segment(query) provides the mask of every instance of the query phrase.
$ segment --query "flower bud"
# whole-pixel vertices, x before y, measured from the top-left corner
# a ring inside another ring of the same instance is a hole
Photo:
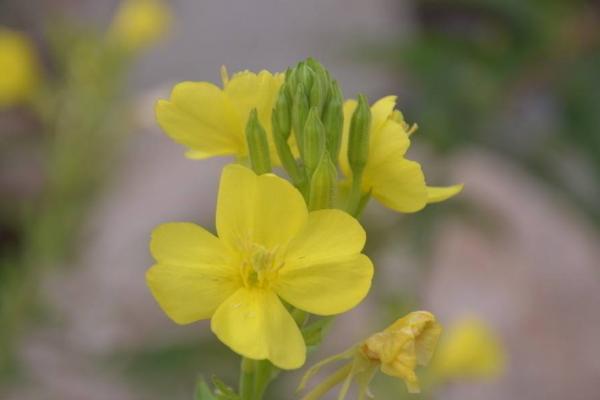
[[[309,100],[311,107],[317,107],[321,113],[322,113],[330,95],[330,88],[331,80],[328,72],[319,62],[309,57],[306,62],[314,72],[313,75],[313,83],[309,95]]]
[[[327,149],[333,160],[337,160],[341,145],[343,126],[343,98],[337,82],[333,81],[331,85],[331,93],[323,113],[323,121],[326,132],[326,141]]]
[[[266,132],[259,122],[256,109],[254,109],[250,112],[246,127],[246,137],[248,146],[249,156],[252,168],[258,175],[271,172],[271,164],[269,152],[269,147]]]
[[[325,129],[319,117],[318,108],[314,107],[309,111],[304,128],[303,139],[303,160],[309,177],[311,177],[325,150]]]
[[[348,160],[351,168],[354,175],[360,175],[365,167],[367,161],[369,150],[369,135],[371,120],[371,112],[366,99],[363,95],[358,95],[358,104],[352,116],[350,128],[348,150]]]
[[[272,118],[277,120],[277,122],[280,132],[286,140],[289,138],[291,131],[291,112],[289,99],[286,93],[288,89],[287,88],[286,84],[283,84],[279,91],[274,110],[273,111]]]
[[[296,74],[299,83],[303,84],[305,89],[307,93],[310,93],[312,87],[314,82],[314,71],[308,66],[306,62],[300,62],[297,67]]]
[[[290,134],[290,129],[281,128],[280,124],[282,119],[276,115],[276,111],[279,106],[277,106],[272,115],[272,125],[273,141],[278,155],[282,165],[291,178],[294,184],[298,185],[302,183],[304,179],[302,174],[288,143],[288,138]],[[286,96],[281,90],[280,95]]]
[[[301,155],[303,154],[303,132],[309,108],[308,100],[306,94],[303,83],[298,83],[293,99],[293,104],[291,109],[292,125],[295,137],[299,147]]]
[[[312,210],[331,208],[333,203],[337,179],[337,170],[330,157],[327,151],[325,151],[322,156],[312,176],[311,180],[309,200],[309,209]]]

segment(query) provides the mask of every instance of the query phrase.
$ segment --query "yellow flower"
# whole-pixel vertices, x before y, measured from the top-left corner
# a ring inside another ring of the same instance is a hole
[[[300,367],[305,361],[306,348],[301,332],[281,299],[295,308],[319,315],[334,315],[351,309],[365,297],[370,287],[373,271],[372,263],[361,251],[365,242],[365,232],[355,219],[340,210],[323,210],[308,212],[301,194],[289,182],[272,174],[258,175],[241,165],[229,165],[224,168],[219,189],[216,222],[218,237],[192,223],[170,223],[159,226],[153,233],[150,248],[156,263],[147,273],[147,282],[155,298],[170,318],[181,325],[211,317],[211,328],[218,338],[236,352],[251,359],[267,359],[280,368],[291,369]]]
[[[21,103],[29,100],[40,81],[40,72],[39,65],[34,46],[28,37],[21,33],[0,27],[0,107],[5,107]]]
[[[429,363],[437,344],[442,328],[437,322],[435,316],[429,312],[423,311],[413,312],[398,320],[386,329],[371,336],[363,342],[344,352],[322,361],[309,369],[303,378],[298,390],[303,389],[310,378],[316,374],[323,366],[341,359],[350,359],[351,361],[330,375],[303,397],[303,400],[315,400],[319,399],[335,386],[343,382],[338,399],[343,400],[347,394],[352,381],[356,380],[359,386],[359,399],[372,398],[369,391],[369,384],[378,368],[385,374],[404,380],[409,392],[417,394],[420,390],[419,381],[414,371],[417,365],[425,366]]]
[[[249,114],[253,107],[257,109],[259,121],[266,131],[271,142],[271,114],[280,87],[284,79],[283,73],[272,74],[264,70],[257,74],[247,71],[236,73],[229,80],[226,70],[222,69],[223,90],[210,82],[183,82],[176,85],[173,89],[169,100],[159,100],[156,107],[157,120],[162,129],[176,142],[188,147],[187,158],[201,159],[217,156],[232,155],[242,159],[248,155],[248,151],[245,134],[245,129]],[[271,155],[275,155],[274,147],[271,143]]]
[[[451,380],[464,378],[471,379],[478,379],[493,378],[501,375],[504,369],[505,359],[504,349],[496,336],[480,319],[469,318],[458,322],[455,326],[450,329],[447,336],[441,341],[438,352],[432,362],[432,372],[437,380]]]
[[[405,154],[410,144],[410,136],[417,126],[409,127],[404,121],[402,115],[399,111],[395,110],[396,96],[387,96],[374,103],[371,108],[371,123],[368,160],[363,173],[362,182],[362,193],[369,193],[387,207],[399,212],[415,212],[421,210],[429,203],[439,202],[447,199],[459,193],[464,185],[455,185],[448,187],[435,187],[427,186],[421,167],[417,162],[406,159]],[[349,100],[344,103],[344,130],[342,150],[340,154],[340,165],[346,177],[351,177],[352,173],[347,158],[348,137],[351,117],[357,105],[357,101]]]
[[[163,0],[124,0],[120,5],[113,19],[109,32],[109,38],[121,46],[129,50],[134,50],[141,49],[153,44],[164,36],[169,27],[171,20],[171,12]]]

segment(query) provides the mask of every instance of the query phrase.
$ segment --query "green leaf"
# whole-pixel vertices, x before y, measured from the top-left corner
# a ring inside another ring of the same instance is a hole
[[[197,384],[195,392],[195,400],[215,400],[216,398],[212,393],[208,385],[204,379],[205,378],[200,378]]]
[[[240,400],[240,396],[229,386],[227,385],[217,377],[213,376],[212,378],[213,384],[215,387],[215,391],[216,399],[221,400]]]
[[[302,329],[302,332],[306,345],[310,347],[317,346],[321,343],[331,325],[334,318],[332,317],[323,317],[309,324]]]

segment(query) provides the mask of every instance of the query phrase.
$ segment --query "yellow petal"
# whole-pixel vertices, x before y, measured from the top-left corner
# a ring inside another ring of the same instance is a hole
[[[252,359],[268,359],[276,366],[283,369],[293,369],[301,367],[304,363],[306,350],[303,338],[294,320],[274,293],[269,290],[241,288],[218,308],[211,321],[211,328],[220,340],[237,353]]]
[[[461,192],[464,186],[463,184],[457,184],[452,186],[444,187],[434,187],[428,186],[427,189],[428,203],[434,203],[443,201],[448,199],[456,195]]]
[[[300,192],[287,181],[272,174],[267,174],[259,176],[249,169],[240,165],[228,165],[223,169],[218,196],[216,223],[219,236],[235,249],[244,250],[243,246],[247,243],[253,243],[261,245],[268,249],[275,249],[286,245],[298,233],[305,223],[308,215],[307,208]]]
[[[290,243],[285,257],[286,261],[297,266],[314,264],[320,262],[325,262],[342,258],[360,253],[364,246],[366,239],[366,233],[358,221],[348,214],[340,210],[329,209],[310,212],[305,225]]]
[[[229,263],[229,250],[214,236],[199,226],[188,223],[170,223],[161,225],[154,230],[150,247],[157,264],[150,268],[146,275],[147,283],[157,301],[170,318],[181,325],[210,317],[219,305],[240,286],[238,272]]]
[[[396,105],[396,96],[391,95],[382,98],[375,102],[371,107],[371,132],[375,131],[381,128],[385,122],[391,117],[393,112]]]
[[[159,100],[156,106],[156,113],[158,122],[161,127],[175,142],[185,145],[191,150],[194,158],[204,158],[212,156],[229,155],[242,155],[246,153],[244,130],[242,123],[233,105],[223,92],[213,84],[205,82],[183,82],[176,85],[173,89],[170,100]]]
[[[372,131],[370,140],[369,155],[366,170],[373,168],[390,157],[398,158],[404,156],[410,145],[409,137],[404,129],[403,125],[390,119],[383,122],[378,130]]]
[[[243,123],[245,124],[252,109],[256,108],[261,125],[270,133],[271,131],[271,115],[279,90],[284,78],[283,74],[272,74],[265,70],[257,74],[249,71],[244,71],[236,73],[226,82],[224,82],[224,92],[235,106]]]
[[[362,301],[370,289],[373,272],[373,266],[369,258],[362,254],[358,254],[341,259],[310,265],[300,262],[296,264],[287,263],[279,270],[279,278],[276,283],[275,289],[280,296],[289,303],[300,309],[319,315],[331,315],[344,312],[352,308]]]
[[[369,169],[364,178],[364,183],[369,185],[364,191],[371,190],[374,197],[386,206],[396,211],[403,212],[415,212],[421,210],[427,204],[427,193],[424,176],[419,163],[405,159],[400,154],[396,157],[392,156],[388,157],[385,161]]]

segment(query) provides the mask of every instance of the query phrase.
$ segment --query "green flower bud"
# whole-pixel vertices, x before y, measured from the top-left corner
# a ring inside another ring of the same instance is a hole
[[[371,119],[371,112],[367,100],[363,95],[359,95],[357,107],[352,116],[350,128],[348,150],[348,160],[353,174],[357,176],[361,175],[367,161],[369,150],[369,138]]]
[[[283,167],[289,175],[296,186],[302,185],[304,181],[304,177],[292,153],[288,143],[289,127],[287,131],[279,125],[282,123],[280,122],[281,118],[277,118],[275,111],[272,115],[272,125],[273,139],[278,155]]]
[[[310,178],[325,151],[325,128],[320,119],[318,109],[314,107],[309,110],[303,134],[303,146],[304,151],[303,156],[304,164]]]
[[[299,83],[303,84],[307,92],[308,92],[309,94],[314,82],[314,71],[308,66],[306,62],[300,62],[297,67],[296,71],[296,75]]]
[[[330,95],[330,89],[331,79],[329,74],[325,68],[317,61],[309,57],[306,62],[314,72],[313,84],[309,96],[311,106],[315,106],[319,108],[321,113]]]
[[[327,148],[333,160],[337,160],[341,145],[343,126],[343,97],[336,80],[331,85],[331,94],[323,113],[323,122],[326,130]]]
[[[291,110],[289,98],[286,94],[287,90],[287,85],[284,83],[279,91],[274,110],[273,109],[272,117],[277,120],[278,126],[286,141],[289,137],[291,132]]]
[[[246,135],[251,165],[255,172],[260,175],[271,171],[271,164],[269,152],[269,147],[266,132],[259,122],[256,109],[253,109],[250,113],[246,127]]]
[[[312,176],[311,181],[309,199],[309,208],[312,210],[331,208],[333,203],[337,180],[337,171],[336,167],[332,161],[330,155],[325,150]]]
[[[309,109],[309,105],[303,83],[299,83],[293,98],[293,104],[291,109],[292,125],[295,137],[302,155],[303,153],[303,132]]]

